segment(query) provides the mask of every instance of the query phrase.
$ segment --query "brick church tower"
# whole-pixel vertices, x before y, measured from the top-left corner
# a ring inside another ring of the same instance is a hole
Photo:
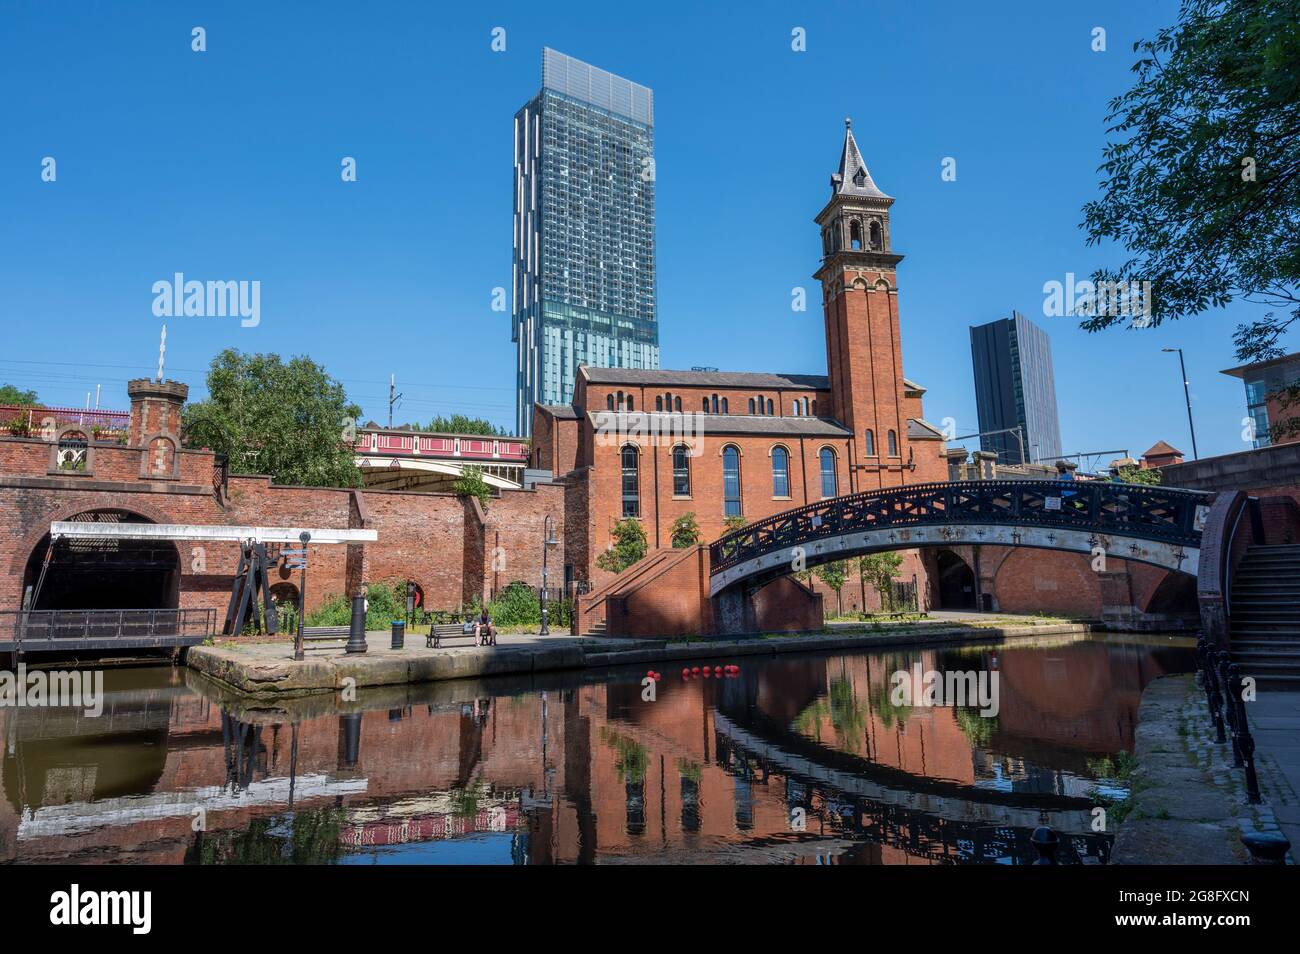
[[[890,235],[890,208],[895,200],[878,189],[865,165],[851,130],[848,119],[839,170],[831,177],[832,197],[815,219],[822,231],[823,263],[814,277],[822,283],[825,319],[828,376],[831,395],[831,416],[852,432],[852,459],[849,463],[852,491],[862,491],[943,478],[931,465],[937,434],[908,434],[920,425],[922,389],[904,379],[899,329],[896,267],[903,257],[893,251]],[[914,448],[912,438],[923,438],[926,443]]]

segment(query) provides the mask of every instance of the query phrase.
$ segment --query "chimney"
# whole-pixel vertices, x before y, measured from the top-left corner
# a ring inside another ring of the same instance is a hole
[[[996,452],[977,451],[973,454],[979,479],[991,480],[997,478],[997,456]]]
[[[966,448],[953,448],[945,451],[944,455],[947,459],[948,469],[948,480],[953,481],[961,481],[966,479],[966,466],[968,454]]]
[[[179,446],[182,407],[188,395],[188,385],[174,381],[159,381],[146,378],[130,380],[127,386],[130,404],[129,446],[142,447],[147,437],[160,434],[172,437]]]

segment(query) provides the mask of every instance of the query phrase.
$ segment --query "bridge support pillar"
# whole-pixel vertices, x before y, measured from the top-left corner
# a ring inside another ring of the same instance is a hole
[[[711,599],[713,612],[714,634],[731,636],[755,633],[758,628],[754,610],[754,596],[757,589],[748,585],[739,585],[726,590]]]

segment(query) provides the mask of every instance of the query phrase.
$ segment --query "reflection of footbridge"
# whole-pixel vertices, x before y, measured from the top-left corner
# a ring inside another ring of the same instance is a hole
[[[827,822],[833,832],[902,850],[911,855],[948,863],[996,862],[1006,858],[1022,860],[1035,855],[1028,837],[1034,828],[1046,823],[1062,834],[1065,863],[1083,854],[1104,859],[1109,855],[1110,836],[1091,831],[1091,805],[1086,799],[1057,795],[1007,792],[928,779],[831,750],[809,741],[806,746],[773,743],[715,710],[714,721],[720,761],[731,762],[728,753],[734,753],[742,763],[752,759],[768,771],[776,771],[787,778],[787,805],[791,810],[800,806]],[[884,782],[880,777],[899,776],[899,782]],[[849,762],[859,763],[854,771],[846,769]],[[812,758],[801,749],[815,750]]]
[[[726,535],[710,546],[709,593],[712,597],[734,588],[751,592],[788,573],[796,556],[807,568],[871,552],[964,544],[1024,547],[1091,553],[1100,546],[1107,555],[1197,575],[1203,523],[1213,495],[1195,491],[1100,481],[1064,481],[991,480],[921,484],[836,497],[774,515]]]

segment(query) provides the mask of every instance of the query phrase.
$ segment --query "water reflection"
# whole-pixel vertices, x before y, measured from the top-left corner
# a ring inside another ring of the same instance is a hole
[[[318,696],[270,706],[233,699],[197,675],[167,668],[110,671],[103,717],[89,720],[78,709],[1,710],[0,860],[8,862],[289,863],[589,863],[593,862],[1024,863],[1033,857],[1027,834],[1043,822],[1063,833],[1063,860],[1107,859],[1111,836],[1092,832],[1090,810],[1099,797],[1124,797],[1120,753],[1131,751],[1140,692],[1153,677],[1191,667],[1187,640],[1054,639],[1033,644],[741,659],[738,677],[704,680],[665,675],[654,703],[641,701],[641,671],[603,671],[362,691],[356,704]],[[917,663],[927,670],[998,672],[1000,695],[997,717],[983,718],[976,707],[901,706],[891,695],[891,674]]]

